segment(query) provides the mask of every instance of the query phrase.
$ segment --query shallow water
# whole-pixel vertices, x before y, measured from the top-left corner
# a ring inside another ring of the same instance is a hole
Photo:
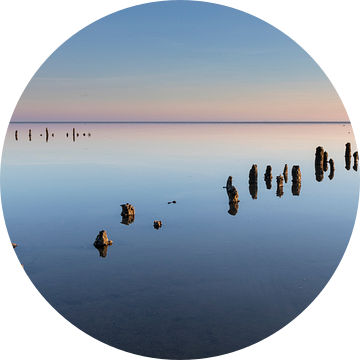
[[[285,326],[305,309],[326,285],[341,260],[351,235],[356,215],[359,192],[359,174],[353,168],[353,158],[350,170],[345,169],[345,143],[351,142],[353,152],[357,150],[350,124],[83,124],[10,124],[4,146],[1,173],[1,191],[4,215],[11,241],[19,245],[15,250],[27,274],[38,290],[57,311],[77,327],[104,343],[135,354],[160,358],[203,358],[232,352],[258,342]],[[316,180],[314,163],[316,146],[323,146],[335,163],[334,178],[329,180],[329,168],[321,181]],[[233,185],[238,189],[240,202],[236,215],[230,215],[227,193],[224,187],[229,175],[233,176]],[[104,229],[114,244],[107,249],[106,257],[101,257],[93,243],[98,232]],[[248,180],[251,164],[257,164],[259,174],[256,200],[250,195]],[[135,207],[135,220],[128,225],[123,224],[120,205],[129,202]],[[299,193],[293,196],[291,170],[293,165],[300,165],[302,179]],[[284,184],[282,197],[277,196],[276,176],[282,174],[285,163],[289,168],[289,180]],[[267,165],[272,165],[272,189],[267,189],[263,176]],[[161,220],[163,225],[158,231],[153,228],[153,220]],[[30,128],[32,132],[31,142],[27,134]],[[50,131],[46,142],[45,127]],[[78,136],[72,137],[73,126]]]

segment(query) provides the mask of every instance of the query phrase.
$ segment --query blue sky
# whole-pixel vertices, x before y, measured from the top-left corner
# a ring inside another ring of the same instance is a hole
[[[171,1],[139,5],[110,15],[91,24],[73,36],[56,50],[43,64],[30,82],[23,94],[14,113],[12,121],[273,121],[348,121],[347,114],[336,92],[325,74],[306,52],[279,30],[253,16],[231,8],[203,2]]]

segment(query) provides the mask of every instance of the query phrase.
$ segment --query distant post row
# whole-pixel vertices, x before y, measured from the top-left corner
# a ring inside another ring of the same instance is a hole
[[[74,127],[72,133],[73,142],[75,142],[75,139],[81,135],[77,132],[76,131]],[[49,139],[49,132],[47,127],[45,130],[45,137],[47,143]],[[31,129],[29,129],[28,136],[29,141],[33,140],[32,139],[32,133]],[[19,139],[18,134],[18,130],[15,130],[15,140],[18,141]],[[90,131],[86,134],[87,133],[83,133],[84,138],[87,135],[89,138],[91,135]],[[55,133],[51,133],[51,137],[55,137]],[[67,131],[66,136],[67,137],[69,137],[69,133]],[[44,135],[41,133],[38,135],[42,137]]]

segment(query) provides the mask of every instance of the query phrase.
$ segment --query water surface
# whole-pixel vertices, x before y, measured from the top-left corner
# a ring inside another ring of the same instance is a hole
[[[350,141],[353,152],[357,150],[351,124],[81,124],[10,124],[3,149],[1,189],[4,214],[11,241],[19,245],[15,250],[29,278],[50,304],[75,326],[104,343],[135,354],[160,358],[200,358],[221,355],[252,345],[279,330],[302,312],[322,290],[339,264],[351,235],[356,215],[359,191],[359,176],[352,161],[350,170],[345,169],[345,144]],[[321,181],[316,180],[314,163],[316,146],[322,146],[335,163],[334,177],[330,180],[328,168]],[[230,214],[227,194],[224,187],[230,174],[239,194],[240,202],[235,216]],[[102,256],[93,245],[96,236],[103,228],[113,243]],[[129,202],[135,207],[135,220],[128,225],[122,223],[120,205]],[[256,196],[249,191],[249,169],[256,163],[259,172]],[[277,196],[276,176],[282,174],[285,163],[289,168],[289,180],[284,184],[282,197]],[[291,173],[292,165],[300,165],[302,184],[294,195]],[[267,164],[272,166],[273,179],[269,190],[263,178]],[[158,231],[153,228],[153,220],[161,220],[163,225]]]

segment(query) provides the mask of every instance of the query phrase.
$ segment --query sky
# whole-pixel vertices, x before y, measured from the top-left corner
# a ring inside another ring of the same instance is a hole
[[[79,121],[83,122],[98,121],[313,121],[349,121],[345,109],[336,91],[322,70],[306,52],[287,36],[272,26],[253,16],[232,8],[203,2],[171,1],[140,5],[114,13],[91,24],[73,36],[58,48],[41,66],[24,91],[10,121],[37,121],[44,122]]]

